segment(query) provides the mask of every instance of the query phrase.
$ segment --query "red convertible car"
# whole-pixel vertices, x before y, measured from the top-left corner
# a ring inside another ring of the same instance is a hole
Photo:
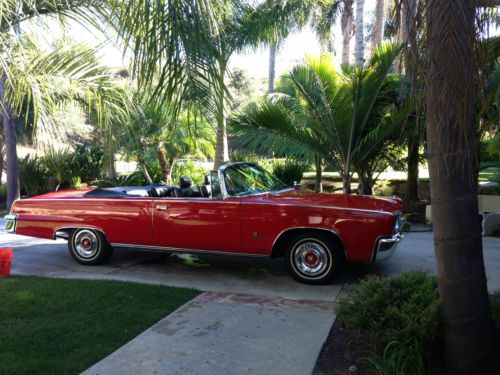
[[[377,261],[391,256],[402,237],[402,204],[400,198],[385,199],[362,196],[314,193],[290,188],[255,163],[229,163],[206,176],[204,185],[195,188],[188,177],[181,178],[180,186],[153,185],[142,187],[99,188],[56,192],[15,201],[7,220],[6,230],[11,233],[48,239],[67,238],[70,255],[78,262],[87,265],[106,263],[114,249],[127,248],[155,251],[224,254],[260,257],[284,257],[286,266],[291,275],[300,282],[315,284],[323,283],[332,278],[340,269],[344,261]]]

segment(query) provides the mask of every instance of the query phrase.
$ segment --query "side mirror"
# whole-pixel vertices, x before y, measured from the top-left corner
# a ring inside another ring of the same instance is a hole
[[[223,197],[220,181],[220,172],[218,171],[211,171],[211,187],[212,199],[222,199]]]

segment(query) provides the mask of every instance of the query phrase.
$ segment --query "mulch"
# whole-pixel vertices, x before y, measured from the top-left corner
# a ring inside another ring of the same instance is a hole
[[[341,327],[341,325],[337,320],[331,329],[328,337],[322,349],[313,372],[314,375],[370,375],[375,374],[371,365],[364,358],[374,355],[367,349],[367,342],[363,338],[351,331]]]

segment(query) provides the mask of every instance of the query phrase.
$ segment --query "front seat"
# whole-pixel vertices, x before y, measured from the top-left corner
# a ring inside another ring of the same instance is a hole
[[[185,176],[180,179],[180,185],[179,183],[180,190],[179,195],[182,197],[190,197],[193,195],[193,191],[192,187],[193,183],[191,179],[189,177]]]
[[[203,198],[210,198],[211,194],[211,186],[210,177],[209,175],[205,175],[204,178],[204,186],[203,184],[200,188],[200,192]]]

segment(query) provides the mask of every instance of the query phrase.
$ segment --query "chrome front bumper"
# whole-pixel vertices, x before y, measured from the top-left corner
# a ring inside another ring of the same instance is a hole
[[[380,238],[377,242],[373,258],[373,261],[385,260],[391,258],[395,251],[399,242],[405,237],[402,233],[398,232],[389,238]]]
[[[13,214],[9,214],[3,217],[7,220],[5,229],[7,233],[15,233],[17,222],[17,215]]]

